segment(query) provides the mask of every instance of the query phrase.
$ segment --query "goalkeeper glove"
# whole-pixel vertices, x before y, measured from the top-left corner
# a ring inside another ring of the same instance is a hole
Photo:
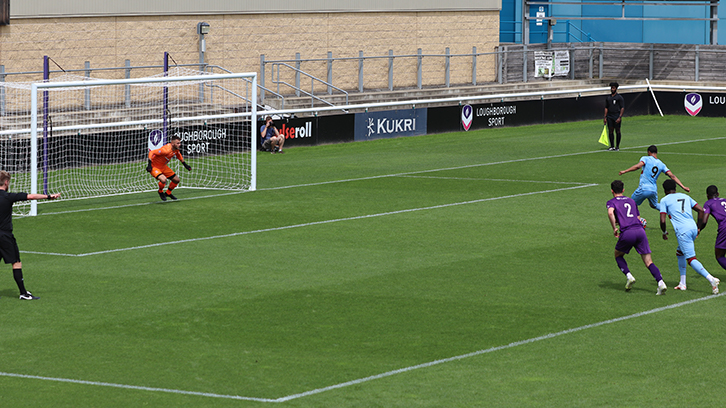
[[[182,165],[184,166],[187,171],[191,171],[191,166],[189,165],[184,161],[182,161]]]
[[[146,171],[148,172],[151,172],[152,170],[152,163],[150,159],[149,158],[148,163],[146,167]]]

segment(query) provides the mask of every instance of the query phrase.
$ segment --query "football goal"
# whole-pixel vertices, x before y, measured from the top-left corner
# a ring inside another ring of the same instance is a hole
[[[110,80],[90,79],[33,83],[29,85],[29,102],[24,102],[21,97],[8,97],[6,85],[3,95],[3,129],[0,133],[0,144],[5,144],[5,151],[0,157],[0,166],[12,174],[11,191],[25,191],[33,193],[62,193],[63,201],[114,195],[157,191],[157,183],[145,169],[149,150],[162,147],[176,134],[182,139],[181,153],[193,171],[185,171],[178,160],[172,160],[168,165],[182,177],[179,189],[256,190],[256,73],[222,74],[208,74],[172,70],[164,75],[145,78]],[[37,214],[37,202],[31,202],[24,206],[16,204],[16,214],[33,215]]]

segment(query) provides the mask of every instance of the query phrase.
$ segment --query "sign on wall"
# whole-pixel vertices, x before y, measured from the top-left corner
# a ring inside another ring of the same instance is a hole
[[[354,140],[359,141],[406,136],[424,135],[427,134],[427,109],[412,109],[355,113],[355,133]]]
[[[566,76],[570,71],[570,64],[569,51],[565,50],[561,50],[559,51],[535,51],[534,55],[535,59],[535,77],[543,77],[550,78],[554,76]]]

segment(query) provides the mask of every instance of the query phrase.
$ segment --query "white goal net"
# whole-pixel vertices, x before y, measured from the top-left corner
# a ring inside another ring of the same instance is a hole
[[[63,201],[141,192],[155,192],[158,188],[157,181],[145,170],[149,150],[163,146],[174,134],[182,137],[181,153],[193,171],[185,171],[177,159],[168,164],[182,178],[178,189],[252,190],[256,189],[255,152],[256,74],[205,74],[195,71],[176,69],[155,77],[118,80],[99,80],[67,76],[63,79],[40,83],[20,84],[4,83],[1,89],[2,107],[0,114],[0,168],[12,174],[10,191],[23,191],[31,193],[61,193]],[[36,201],[25,204],[15,203],[16,214],[36,215]],[[177,189],[176,195],[182,198],[183,192]]]

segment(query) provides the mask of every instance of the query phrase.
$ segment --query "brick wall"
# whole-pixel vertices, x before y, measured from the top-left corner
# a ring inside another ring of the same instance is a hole
[[[424,54],[443,54],[448,46],[452,54],[470,53],[475,45],[478,52],[492,52],[498,44],[499,30],[499,16],[497,11],[472,12],[339,13],[217,15],[193,16],[94,17],[46,19],[12,19],[10,25],[0,27],[0,65],[5,65],[5,72],[41,71],[43,56],[47,55],[65,69],[82,69],[88,60],[93,68],[123,66],[127,58],[132,66],[161,65],[166,50],[178,64],[197,64],[199,57],[197,22],[204,21],[211,25],[207,38],[206,62],[237,72],[259,72],[260,54],[264,54],[267,60],[293,59],[298,51],[303,59],[326,58],[329,50],[334,58],[357,57],[361,50],[367,56],[384,56],[391,48],[396,55],[415,54],[420,47]],[[388,60],[367,60],[364,69],[366,88],[386,88],[388,83]],[[334,84],[345,89],[356,89],[358,84],[358,61],[353,60],[334,63]],[[399,87],[416,86],[416,58],[401,58],[394,61],[394,86]],[[424,58],[423,69],[424,85],[440,85],[444,83],[444,58]],[[471,57],[451,58],[451,84],[472,83]],[[494,57],[482,56],[477,59],[477,82],[495,81]],[[305,63],[301,68],[320,78],[327,78],[326,62]],[[123,77],[123,71],[113,72],[96,71],[93,77],[118,78]],[[24,78],[9,76],[6,81],[37,80],[37,76]],[[144,76],[158,71],[143,73],[134,71],[133,76]]]

